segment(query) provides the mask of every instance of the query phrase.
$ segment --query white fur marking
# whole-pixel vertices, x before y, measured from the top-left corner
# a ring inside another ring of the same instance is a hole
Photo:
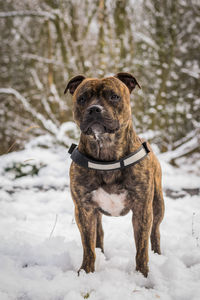
[[[107,212],[112,216],[119,216],[124,207],[124,201],[126,197],[126,192],[124,192],[120,194],[111,194],[107,193],[104,189],[100,188],[94,191],[93,192],[93,201],[94,201],[98,204],[100,208],[106,212]]]

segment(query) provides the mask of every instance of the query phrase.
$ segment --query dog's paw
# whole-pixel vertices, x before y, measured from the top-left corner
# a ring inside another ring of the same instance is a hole
[[[136,269],[136,271],[138,271],[143,274],[144,277],[147,277],[149,272],[149,270],[148,266],[137,266]]]
[[[91,265],[87,264],[83,264],[78,271],[78,276],[79,276],[82,270],[86,272],[86,273],[90,273],[95,271],[95,268],[93,264]]]

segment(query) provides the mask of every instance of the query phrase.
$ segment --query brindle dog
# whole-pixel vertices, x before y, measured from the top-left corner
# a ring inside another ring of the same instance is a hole
[[[104,253],[102,221],[102,213],[114,216],[122,216],[132,210],[132,219],[136,248],[136,270],[140,271],[146,278],[148,274],[148,251],[149,237],[151,240],[151,247],[154,252],[160,254],[160,239],[159,226],[163,218],[164,212],[164,205],[161,182],[161,169],[159,163],[148,143],[150,151],[146,157],[133,166],[128,167],[124,169],[109,171],[87,169],[72,162],[70,172],[71,188],[71,192],[75,207],[75,217],[81,236],[83,248],[83,261],[80,270],[83,269],[87,272],[94,272],[95,268],[95,247],[100,248]],[[66,93],[68,89],[73,96],[73,109],[74,119],[81,130],[80,141],[78,147],[80,152],[91,159],[105,162],[118,160],[137,150],[141,145],[141,140],[134,131],[131,117],[130,94],[138,83],[136,79],[129,73],[119,73],[113,77],[109,77],[101,79],[91,78],[86,78],[81,75],[72,78],[67,85],[65,92]]]

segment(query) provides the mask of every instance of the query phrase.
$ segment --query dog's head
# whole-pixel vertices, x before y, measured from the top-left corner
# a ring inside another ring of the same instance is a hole
[[[114,76],[101,79],[91,78],[85,78],[82,74],[72,78],[68,83],[64,93],[65,93],[69,90],[73,97],[73,112],[75,121],[80,128],[83,134],[93,136],[96,134],[101,135],[107,133],[111,134],[114,133],[127,123],[131,115],[130,98],[130,94],[137,84],[140,87],[136,79],[130,73],[119,73]]]

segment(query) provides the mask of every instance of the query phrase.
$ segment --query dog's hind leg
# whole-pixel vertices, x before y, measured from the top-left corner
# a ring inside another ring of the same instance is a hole
[[[162,186],[161,179],[162,175],[161,174],[161,169],[159,165],[159,168],[156,169],[154,181],[154,189],[153,208],[153,221],[151,233],[151,249],[156,253],[161,254],[160,245],[160,232],[159,227],[164,215],[164,202],[162,190]]]
[[[104,232],[102,226],[102,214],[99,212],[97,212],[97,229],[96,244],[96,248],[100,248],[103,253],[104,253]]]

